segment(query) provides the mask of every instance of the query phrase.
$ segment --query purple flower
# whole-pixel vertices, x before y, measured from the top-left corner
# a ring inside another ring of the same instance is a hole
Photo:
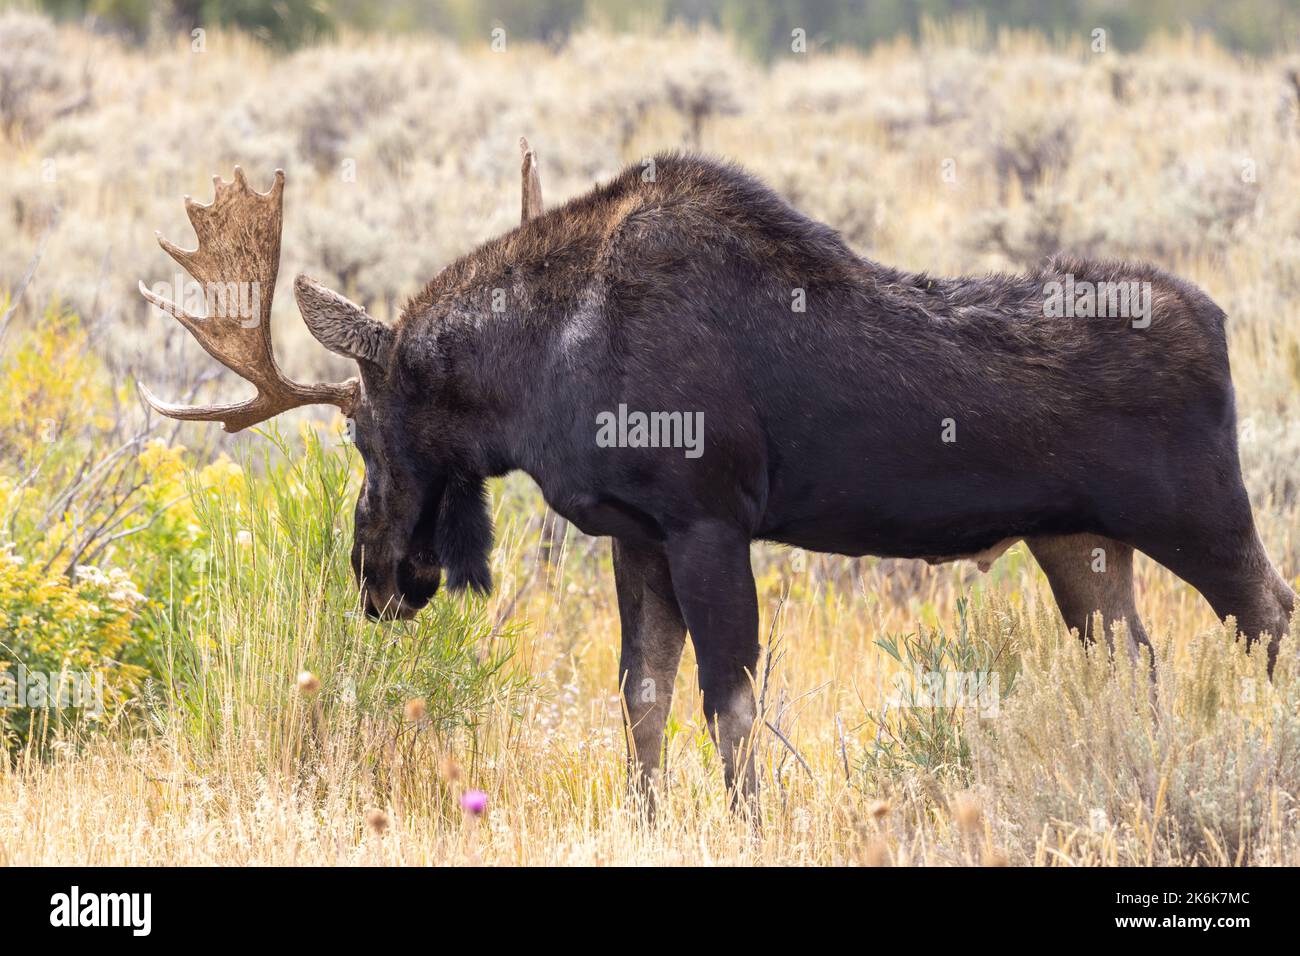
[[[476,789],[468,789],[462,795],[459,803],[465,812],[475,816],[481,815],[487,807],[488,797],[484,791]]]

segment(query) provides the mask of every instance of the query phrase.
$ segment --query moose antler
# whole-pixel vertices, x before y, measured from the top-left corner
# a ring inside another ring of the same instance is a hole
[[[522,158],[521,171],[522,185],[521,222],[526,222],[542,214],[543,206],[541,187],[536,155],[525,137],[520,137],[519,144]]]
[[[333,404],[350,416],[359,391],[358,381],[304,385],[286,378],[277,366],[272,349],[270,318],[280,254],[284,171],[276,169],[274,184],[266,194],[251,190],[240,167],[236,165],[232,183],[213,177],[215,196],[207,206],[185,197],[186,210],[198,238],[197,250],[181,250],[158,234],[159,244],[202,285],[209,315],[195,316],[139,283],[143,297],[181,322],[211,356],[257,387],[257,396],[244,402],[224,405],[185,406],[162,401],[141,383],[137,384],[146,402],[159,413],[174,419],[222,422],[226,432],[236,432],[293,408],[311,404]]]

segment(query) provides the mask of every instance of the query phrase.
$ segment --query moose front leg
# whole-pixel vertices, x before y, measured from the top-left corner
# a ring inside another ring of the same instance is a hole
[[[664,726],[671,706],[674,684],[684,646],[685,625],[674,594],[667,557],[660,546],[613,539],[613,561],[622,635],[620,683],[626,716],[630,781],[653,801],[653,782],[661,761]]]
[[[724,763],[726,783],[734,801],[755,795],[755,778],[751,749],[756,715],[752,681],[759,655],[757,596],[749,556],[750,538],[743,532],[720,522],[703,522],[669,539],[667,550],[674,590],[696,651],[705,716]]]

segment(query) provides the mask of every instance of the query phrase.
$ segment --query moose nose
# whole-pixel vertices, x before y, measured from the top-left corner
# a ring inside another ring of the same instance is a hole
[[[368,619],[375,621],[411,620],[428,602],[427,598],[408,600],[402,595],[376,596],[367,588],[365,594],[365,613]]]
[[[373,579],[362,579],[361,584],[361,590],[364,602],[364,610],[367,618],[373,621],[390,620],[394,618],[401,599],[390,591],[377,587]]]

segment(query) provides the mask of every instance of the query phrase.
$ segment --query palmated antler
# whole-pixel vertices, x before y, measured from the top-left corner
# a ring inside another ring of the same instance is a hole
[[[286,378],[277,366],[272,349],[270,319],[280,253],[284,172],[276,169],[274,184],[266,194],[250,189],[242,170],[236,165],[232,183],[214,176],[215,197],[207,206],[186,197],[186,210],[198,238],[198,248],[188,252],[158,236],[159,244],[201,284],[208,315],[196,316],[140,284],[140,291],[147,300],[180,321],[210,355],[255,386],[258,394],[245,402],[223,405],[184,406],[161,401],[142,384],[138,385],[146,402],[159,413],[174,419],[222,422],[226,432],[236,432],[293,408],[313,404],[333,404],[350,416],[358,395],[359,380],[303,385]]]
[[[521,171],[522,184],[521,223],[543,214],[543,202],[536,154],[530,146],[526,138],[520,137],[519,144],[522,158]]]

